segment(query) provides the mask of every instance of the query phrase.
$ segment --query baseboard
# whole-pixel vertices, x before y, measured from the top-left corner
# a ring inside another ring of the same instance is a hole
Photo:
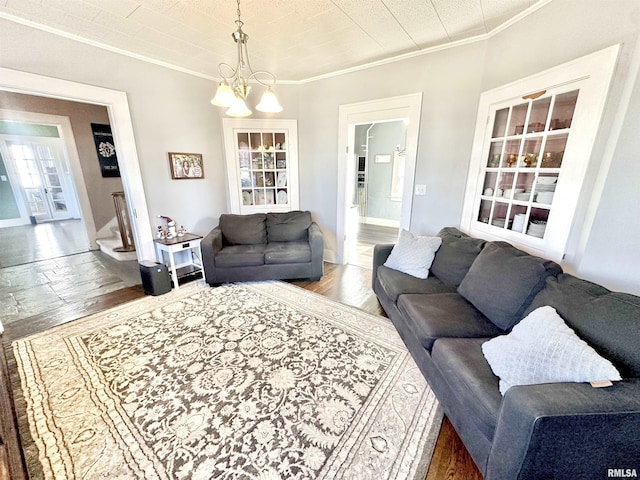
[[[336,258],[336,252],[333,250],[325,249],[323,253],[323,260],[326,262],[335,264],[337,263]]]

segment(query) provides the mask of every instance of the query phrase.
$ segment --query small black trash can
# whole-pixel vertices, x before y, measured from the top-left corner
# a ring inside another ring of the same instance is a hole
[[[143,289],[146,294],[155,296],[167,293],[171,290],[171,279],[166,265],[160,263],[149,261],[144,261],[139,263]]]

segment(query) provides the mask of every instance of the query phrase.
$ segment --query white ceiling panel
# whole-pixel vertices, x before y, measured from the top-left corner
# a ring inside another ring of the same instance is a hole
[[[488,33],[538,3],[545,3],[551,0],[242,0],[240,6],[243,29],[250,37],[249,46],[252,67],[256,70],[269,70],[282,80],[300,80],[440,45]],[[231,36],[237,19],[237,1],[231,0],[0,0],[0,15],[6,14],[70,34],[139,56],[144,56],[207,76],[217,77],[217,66],[219,62],[235,63],[236,49]]]

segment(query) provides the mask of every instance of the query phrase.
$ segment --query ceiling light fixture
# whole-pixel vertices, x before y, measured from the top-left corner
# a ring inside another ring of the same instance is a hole
[[[243,22],[241,21],[240,0],[238,0],[237,14],[239,19],[235,21],[238,29],[231,35],[237,46],[237,64],[235,68],[226,63],[220,63],[218,67],[219,74],[223,79],[217,89],[215,96],[210,102],[214,105],[228,108],[226,114],[235,117],[245,117],[251,115],[252,111],[246,106],[246,100],[251,89],[249,82],[254,81],[266,88],[260,102],[255,109],[267,113],[278,113],[283,110],[272,88],[276,81],[276,77],[272,73],[265,71],[254,72],[250,65],[247,47],[248,37],[242,30]],[[270,79],[264,82],[265,77]],[[224,73],[225,69],[228,75]],[[262,76],[262,80],[258,77]]]

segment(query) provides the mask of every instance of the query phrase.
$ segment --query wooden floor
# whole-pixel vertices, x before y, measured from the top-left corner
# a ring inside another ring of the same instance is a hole
[[[4,478],[21,479],[26,477],[21,457],[10,390],[8,386],[11,379],[17,376],[10,347],[11,341],[24,336],[46,330],[56,325],[68,322],[144,296],[141,286],[125,288],[32,316],[11,324],[7,328],[2,338],[4,348],[1,362],[4,366],[5,374],[0,375],[0,389],[4,389],[0,397],[0,433],[6,445],[6,452],[0,448],[0,480]],[[325,264],[325,273],[320,281],[295,281],[291,283],[338,301],[355,306],[371,313],[385,315],[371,288],[371,270],[352,265]],[[482,480],[481,476],[448,420],[445,418],[426,480]],[[8,455],[11,477],[3,476],[2,455]]]
[[[399,229],[397,228],[362,223],[358,223],[354,242],[350,245],[349,258],[349,264],[371,269],[374,246],[378,244],[388,244],[397,242]]]

